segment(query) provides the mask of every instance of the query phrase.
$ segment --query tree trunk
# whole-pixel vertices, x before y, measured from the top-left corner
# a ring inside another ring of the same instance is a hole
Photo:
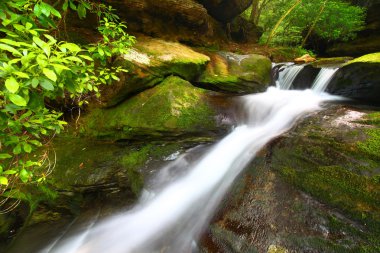
[[[258,19],[257,17],[259,12],[258,7],[259,9],[259,0],[253,0],[251,13],[250,16],[250,21],[256,25],[257,25]]]
[[[284,19],[302,2],[302,0],[297,0],[295,4],[288,9],[288,11],[286,11],[278,21],[272,30],[266,42],[266,44],[267,46],[275,35],[275,33],[278,28]]]
[[[301,45],[301,47],[304,47],[309,37],[314,29],[316,24],[318,21],[318,20],[322,14],[325,8],[328,1],[329,0],[325,0],[325,1],[321,7],[320,11],[316,17],[313,23],[308,31],[308,32],[303,41]]]

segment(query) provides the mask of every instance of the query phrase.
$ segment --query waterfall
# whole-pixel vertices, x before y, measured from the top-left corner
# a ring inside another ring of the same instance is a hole
[[[293,82],[297,76],[301,71],[304,67],[304,65],[286,64],[279,69],[279,74],[278,78],[276,82],[276,87],[277,87],[284,90],[288,90],[290,89]]]
[[[311,87],[311,89],[317,92],[324,92],[335,73],[338,69],[339,68],[322,68],[318,74]]]
[[[326,94],[318,94],[309,90],[302,91],[292,90],[291,91],[270,87],[265,93],[244,96],[240,98],[243,109],[246,113],[239,124],[223,139],[212,147],[197,161],[190,165],[189,169],[186,173],[182,173],[164,187],[141,199],[137,205],[131,210],[106,219],[88,227],[86,231],[66,237],[40,252],[55,253],[142,253],[160,252],[171,253],[194,252],[197,241],[215,212],[221,200],[236,178],[254,157],[257,152],[261,149],[272,139],[282,134],[293,126],[297,119],[309,112],[318,110],[320,102],[336,99]],[[177,165],[186,164],[186,155],[181,155],[174,161]]]

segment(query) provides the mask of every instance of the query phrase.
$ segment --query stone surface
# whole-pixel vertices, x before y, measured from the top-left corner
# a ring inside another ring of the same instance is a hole
[[[134,96],[115,107],[106,109],[96,109],[89,112],[90,113],[82,118],[81,129],[82,134],[87,136],[92,137],[114,140],[127,139],[135,139],[144,136],[148,136],[158,138],[166,136],[176,136],[186,134],[197,135],[201,135],[209,131],[213,132],[218,131],[217,125],[216,112],[209,103],[210,93],[205,90],[192,86],[189,82],[174,76],[169,76],[160,84],[150,89],[144,91]]]
[[[375,53],[360,57],[349,62],[337,71],[330,83],[327,89],[328,93],[344,96],[362,104],[373,105],[380,105],[380,74],[379,70],[380,66],[380,53]]]
[[[122,72],[119,76],[121,81],[116,82],[111,87],[104,87],[101,99],[106,106],[113,106],[123,101],[127,98],[148,88],[150,88],[161,82],[166,76],[173,75],[179,76],[191,82],[202,73],[210,59],[208,56],[199,53],[184,45],[175,42],[171,42],[145,37],[139,37],[137,42],[128,54],[118,60],[116,64],[122,66],[130,72],[126,73]]]
[[[226,197],[220,210],[202,240],[202,252],[212,253],[227,252],[343,252],[377,252],[380,248],[379,232],[380,216],[380,190],[378,182],[380,175],[380,158],[377,151],[380,144],[379,134],[380,118],[379,113],[341,106],[331,106],[328,110],[313,114],[306,118],[292,131],[269,144],[267,149],[262,151],[240,179],[235,184],[230,194]]]
[[[221,24],[214,20],[209,14],[203,5],[194,0],[164,0],[160,1],[152,0],[107,0],[107,2],[115,8],[120,16],[128,25],[128,31],[132,32],[136,32],[155,37],[159,37],[173,41],[181,41],[199,45],[211,44],[226,38]]]
[[[252,0],[196,0],[199,2],[204,5],[207,10],[210,14],[212,16],[216,19],[225,23],[230,21],[234,18],[240,14],[250,6],[252,2]]]
[[[202,87],[209,89],[213,89],[224,92],[236,94],[244,94],[264,91],[267,87],[270,81],[271,63],[268,58],[260,55],[250,54],[252,55],[239,55],[231,53],[210,53],[209,55],[211,59],[210,63],[208,64],[205,72],[200,77],[196,83]]]

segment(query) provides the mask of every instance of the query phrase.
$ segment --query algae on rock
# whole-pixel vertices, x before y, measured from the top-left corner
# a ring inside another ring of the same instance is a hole
[[[239,55],[231,53],[212,53],[210,56],[211,60],[207,66],[205,72],[201,75],[197,81],[198,85],[208,89],[212,89],[228,93],[243,94],[265,91],[270,81],[271,61],[266,57],[259,55],[252,54],[250,55]]]
[[[134,139],[144,136],[152,137],[175,136],[186,134],[200,134],[210,131],[217,131],[216,112],[210,105],[207,100],[207,91],[193,86],[187,81],[175,76],[169,76],[161,84],[138,94],[134,96],[115,107],[102,109],[99,108],[92,111],[82,119],[81,133],[86,136],[113,140],[128,139]]]
[[[197,52],[186,46],[176,42],[170,42],[162,40],[145,37],[139,37],[133,49],[127,54],[117,60],[115,64],[121,66],[129,71],[128,73],[123,73],[119,76],[120,80],[112,85],[112,88],[106,86],[102,93],[102,100],[106,106],[114,106],[135,94],[158,84],[166,77],[170,75],[174,75],[179,76],[185,80],[192,81],[202,73],[210,59],[209,57]]]
[[[328,86],[327,91],[332,94],[341,95],[363,104],[372,105],[380,105],[380,74],[379,70],[380,66],[380,53],[374,53],[372,54],[368,54],[350,61],[337,71]]]

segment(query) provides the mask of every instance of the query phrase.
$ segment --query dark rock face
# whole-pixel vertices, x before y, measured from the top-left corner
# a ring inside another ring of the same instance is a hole
[[[223,203],[223,207],[212,223],[202,241],[202,252],[212,253],[227,252],[343,252],[378,252],[380,245],[378,237],[380,220],[379,170],[380,158],[377,150],[379,143],[379,113],[359,110],[342,106],[332,106],[328,109],[312,115],[305,119],[292,131],[271,143],[267,151],[263,151],[247,169],[246,173],[235,185],[230,194]]]
[[[219,21],[226,23],[230,21],[241,13],[245,10],[252,4],[252,0],[196,0],[199,2],[204,5],[212,17]]]
[[[199,45],[208,42],[223,40],[225,36],[220,24],[213,19],[208,13],[204,6],[192,0],[184,0],[180,1],[174,0],[165,0],[161,1],[149,0],[108,0],[107,2],[115,8],[122,19],[127,22],[129,31],[143,33],[155,37],[159,37],[173,40],[184,41]]]
[[[336,74],[331,81],[327,89],[327,92],[337,95],[341,95],[348,98],[356,100],[361,104],[374,105],[380,105],[380,73],[379,71],[380,67],[380,63],[369,63],[357,62],[345,66],[338,70]]]

